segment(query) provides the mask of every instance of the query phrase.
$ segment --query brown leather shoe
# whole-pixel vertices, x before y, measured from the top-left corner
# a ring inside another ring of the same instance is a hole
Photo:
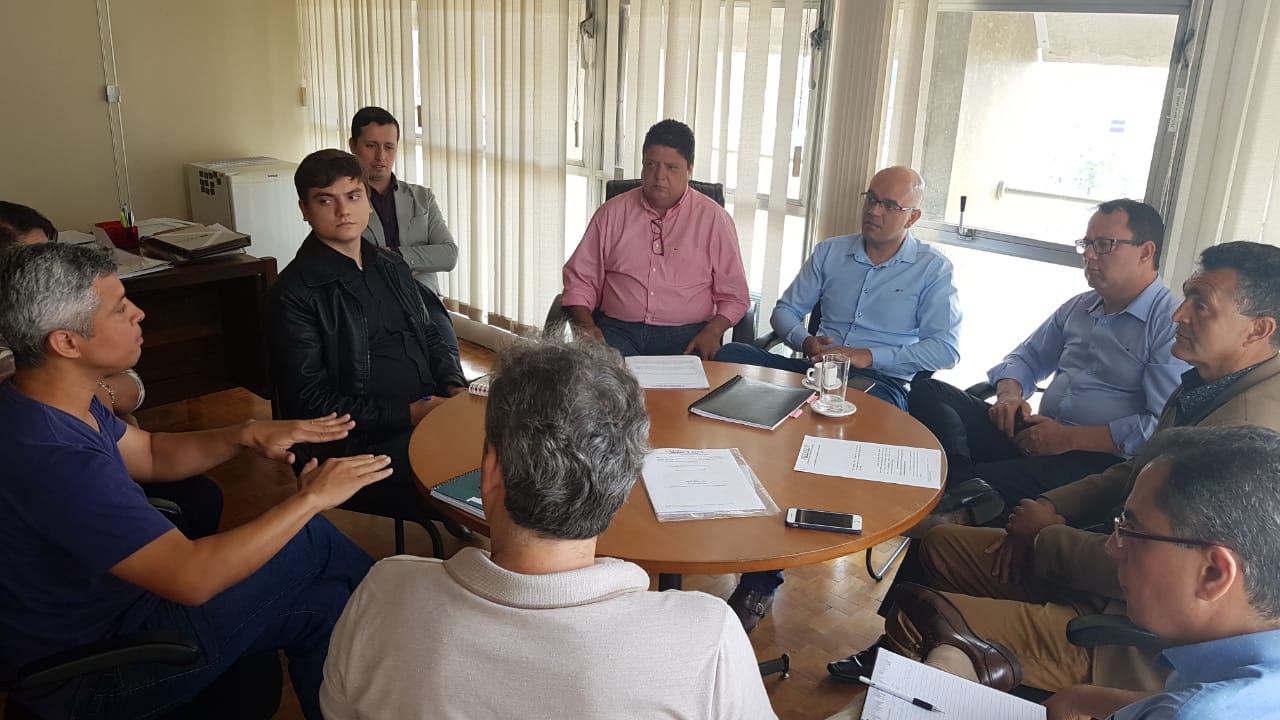
[[[1007,692],[1022,683],[1022,670],[1017,658],[1004,645],[977,637],[958,610],[945,596],[931,589],[911,583],[904,583],[894,588],[893,603],[911,622],[922,637],[921,657],[926,657],[931,650],[939,645],[949,645],[962,651],[972,663],[979,682],[990,687]]]
[[[774,595],[748,590],[740,584],[726,601],[739,618],[746,633],[750,633],[755,629],[759,622],[770,610],[774,601]]]

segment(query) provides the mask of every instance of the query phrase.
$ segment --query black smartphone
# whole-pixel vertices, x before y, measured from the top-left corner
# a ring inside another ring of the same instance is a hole
[[[830,531],[851,534],[862,534],[862,516],[846,513],[805,509],[789,508],[786,513],[785,526],[790,527]]]

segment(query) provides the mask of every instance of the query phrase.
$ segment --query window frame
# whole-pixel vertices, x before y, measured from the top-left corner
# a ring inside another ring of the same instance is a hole
[[[1178,21],[1161,112],[1165,130],[1158,134],[1152,154],[1144,200],[1156,208],[1167,221],[1172,214],[1181,165],[1186,149],[1187,124],[1190,120],[1203,49],[1199,39],[1207,28],[1210,0],[939,0],[936,12],[1007,12],[1121,14],[1177,14]],[[939,220],[921,219],[913,228],[913,233],[922,240],[1066,266],[1077,267],[1081,261],[1073,246],[983,228],[965,227]],[[924,158],[916,157],[916,165]]]

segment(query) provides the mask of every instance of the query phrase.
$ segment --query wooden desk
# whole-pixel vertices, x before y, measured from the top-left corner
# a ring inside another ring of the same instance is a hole
[[[147,388],[145,408],[235,387],[243,387],[265,398],[271,398],[266,321],[266,291],[276,278],[276,259],[243,255],[230,255],[123,280],[127,296],[147,314],[142,323],[144,342],[142,354],[136,368]]]
[[[863,535],[849,535],[784,527],[783,515],[658,523],[642,481],[638,481],[632,493],[599,541],[596,554],[633,561],[653,574],[717,574],[779,569],[820,562],[872,547],[916,524],[935,506],[943,491],[794,472],[793,467],[804,435],[942,449],[934,436],[912,417],[881,400],[855,392],[851,398],[859,410],[849,418],[829,419],[806,410],[800,418],[790,419],[771,432],[691,415],[686,408],[708,390],[646,390],[653,447],[738,448],[784,514],[788,506],[848,512],[863,516]],[[409,449],[411,463],[423,491],[479,466],[482,451],[485,399],[464,394],[453,398],[427,416],[412,434]],[[783,371],[707,361],[704,365],[712,389],[737,374],[771,382],[799,387],[801,376]],[[483,534],[489,532],[484,522],[440,502],[435,504],[449,516]]]

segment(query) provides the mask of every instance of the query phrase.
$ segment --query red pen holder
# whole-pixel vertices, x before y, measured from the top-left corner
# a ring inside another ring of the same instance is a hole
[[[101,229],[115,246],[124,250],[137,250],[139,246],[139,235],[137,226],[125,227],[118,221],[96,222],[95,227]]]

